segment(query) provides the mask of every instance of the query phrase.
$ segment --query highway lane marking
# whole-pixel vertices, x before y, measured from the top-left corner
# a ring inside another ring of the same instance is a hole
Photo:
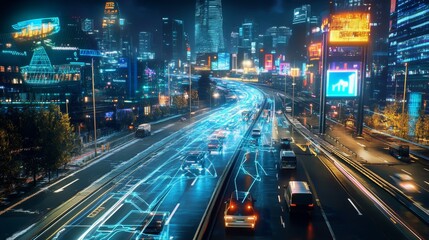
[[[429,171],[429,169],[425,168],[424,169],[425,171]]]
[[[282,216],[280,216],[280,221],[283,228],[285,228],[285,224],[283,220]]]
[[[351,200],[349,197],[348,200],[350,203],[355,209],[358,213],[358,215],[362,215],[362,214]]]
[[[278,202],[281,203],[281,199],[279,194],[278,197]]]
[[[199,177],[195,178],[191,185],[192,186],[195,184],[198,179],[198,178]]]
[[[174,126],[174,124],[169,124],[165,126],[160,129],[153,132],[153,134],[156,134],[163,131],[164,130],[170,127]]]
[[[180,203],[178,203],[173,210],[171,214],[167,220],[165,224],[166,225],[168,225],[170,221],[179,207],[180,205]]]
[[[80,179],[75,179],[75,180],[58,189],[53,192],[56,193],[64,191],[64,189],[74,183]]]
[[[12,235],[12,236],[6,239],[11,240],[12,240],[16,239],[25,233],[29,230],[35,225],[37,224],[35,223],[31,225],[25,229]]]
[[[356,142],[357,144],[364,148],[367,147],[365,145],[358,142]]]
[[[402,171],[411,176],[413,175],[409,172],[403,169],[400,170]]]

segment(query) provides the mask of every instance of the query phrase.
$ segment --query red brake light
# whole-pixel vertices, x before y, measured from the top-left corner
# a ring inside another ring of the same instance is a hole
[[[291,207],[296,207],[296,204],[290,204]]]
[[[308,207],[314,207],[314,204],[308,204]]]

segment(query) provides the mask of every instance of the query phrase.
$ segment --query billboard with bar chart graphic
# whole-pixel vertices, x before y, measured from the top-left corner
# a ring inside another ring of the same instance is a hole
[[[326,95],[326,97],[357,97],[357,89],[358,89],[357,85],[358,81],[357,82],[358,77],[357,70],[328,70],[327,72]]]

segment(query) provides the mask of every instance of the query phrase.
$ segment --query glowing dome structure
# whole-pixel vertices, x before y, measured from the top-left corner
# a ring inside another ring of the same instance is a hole
[[[81,76],[80,71],[80,66],[78,65],[64,64],[66,65],[53,66],[44,48],[45,47],[37,47],[34,51],[30,64],[21,68],[21,73],[23,77],[25,83],[32,85],[44,85],[55,84],[67,81],[80,81]]]

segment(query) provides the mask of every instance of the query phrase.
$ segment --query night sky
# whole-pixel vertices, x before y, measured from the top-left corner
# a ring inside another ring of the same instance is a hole
[[[245,18],[252,19],[260,25],[260,33],[263,33],[269,26],[290,26],[294,8],[298,7],[304,4],[312,4],[313,15],[319,15],[323,11],[327,11],[329,0],[223,0],[224,33],[227,37],[231,31],[237,31],[237,27],[242,23]],[[0,10],[1,25],[0,28],[1,33],[13,32],[11,25],[19,21],[35,18],[59,16],[61,17],[72,16],[79,16],[97,19],[102,17],[105,0],[12,0],[7,4],[3,4]],[[135,32],[142,31],[153,31],[161,26],[161,17],[168,17],[184,20],[185,30],[193,36],[193,31],[195,4],[195,0],[119,0],[118,3],[122,16],[132,23],[133,28]],[[95,24],[99,25],[101,20]]]

